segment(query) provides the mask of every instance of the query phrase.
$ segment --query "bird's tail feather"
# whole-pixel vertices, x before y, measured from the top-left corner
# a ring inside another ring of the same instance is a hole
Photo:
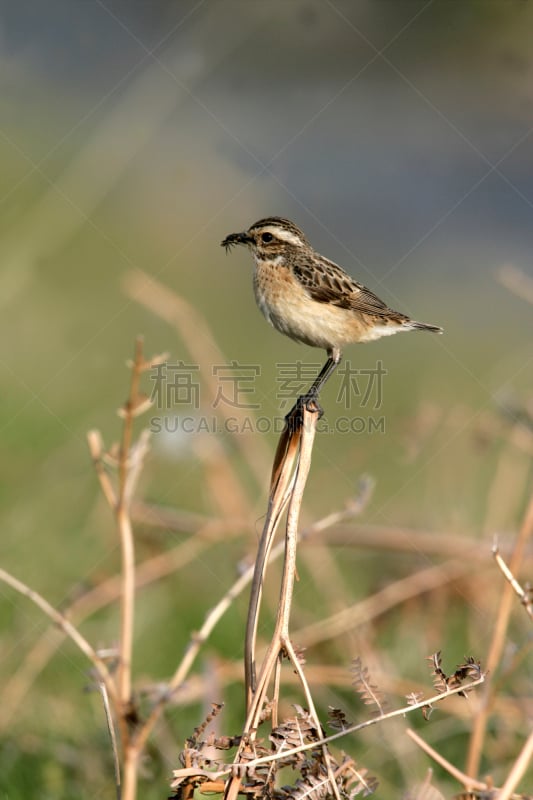
[[[412,321],[412,327],[415,329],[426,330],[434,333],[443,334],[443,328],[438,326],[433,325],[419,322],[415,321]]]

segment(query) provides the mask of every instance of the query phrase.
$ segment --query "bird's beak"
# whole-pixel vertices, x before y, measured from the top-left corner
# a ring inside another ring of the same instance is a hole
[[[221,242],[221,246],[223,246],[226,250],[226,251],[235,245],[246,245],[254,243],[253,237],[249,236],[247,232],[241,232],[239,233],[234,233],[230,234]]]

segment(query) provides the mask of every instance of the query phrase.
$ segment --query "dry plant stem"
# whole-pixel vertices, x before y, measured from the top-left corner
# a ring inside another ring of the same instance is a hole
[[[21,594],[29,599],[43,611],[77,646],[93,665],[111,697],[116,699],[116,693],[113,681],[106,664],[96,653],[89,643],[69,621],[65,616],[58,611],[38,593],[1,568],[0,569],[0,579]]]
[[[203,529],[199,529],[194,537],[190,537],[172,550],[154,556],[137,565],[136,572],[136,591],[175,571],[179,567],[183,568],[207,548],[212,541],[218,541],[221,536],[227,538],[232,535],[236,535],[231,521],[218,523],[214,520],[211,526],[208,522]],[[59,630],[55,631],[58,635],[51,636],[54,630],[47,629],[39,638],[18,670],[4,686],[4,697],[0,709],[0,731],[5,730],[20,704],[24,700],[29,688],[60,646],[62,641]],[[121,575],[111,576],[76,599],[68,610],[69,619],[76,617],[77,627],[87,618],[116,600],[121,594]],[[233,588],[236,592],[235,597],[249,584],[252,574],[251,569],[246,571],[246,579],[242,584],[240,578]],[[206,534],[212,529],[216,534],[216,538],[212,539]],[[226,604],[216,622],[227,608]],[[227,593],[226,598],[231,595],[232,588]],[[197,641],[195,636],[191,646]],[[248,523],[245,530],[249,530]],[[203,538],[204,531],[207,538]]]
[[[252,697],[256,689],[255,660],[255,648],[263,581],[277,526],[289,498],[296,476],[291,482],[291,472],[296,455],[297,440],[294,445],[288,450],[277,479],[273,481],[267,515],[259,543],[252,583],[246,629],[244,654],[246,707],[249,712]],[[298,433],[293,436],[294,441],[300,438]]]
[[[299,515],[305,486],[310,467],[312,450],[319,414],[304,407],[301,427],[289,433],[288,428],[283,432],[276,456],[272,482],[272,513],[269,505],[269,514],[276,518],[279,505],[274,502],[277,496],[283,501],[286,488],[291,485],[285,540],[285,554],[277,617],[273,636],[263,660],[256,684],[247,686],[247,717],[240,746],[235,757],[234,766],[238,768],[243,751],[255,737],[265,702],[268,686],[276,672],[276,666],[281,655],[286,653],[299,668],[297,660],[289,640],[289,622],[296,568],[296,552]],[[225,795],[226,800],[236,800],[241,784],[240,778],[237,772],[228,784]],[[252,600],[248,628],[256,626],[261,582],[258,591]],[[272,537],[265,525],[262,545],[267,548]],[[253,669],[253,649],[247,654],[251,679]],[[292,482],[289,476],[298,446],[298,454]],[[246,644],[253,648],[254,635]],[[336,795],[338,790],[332,781]],[[317,730],[322,730],[318,721]],[[275,697],[274,706],[279,700]]]
[[[406,733],[419,747],[444,769],[459,783],[467,790],[485,791],[489,788],[486,783],[477,780],[470,777],[458,769],[430,746],[412,729],[407,729]]]
[[[400,708],[377,717],[370,718],[361,723],[355,724],[327,737],[314,741],[270,755],[251,760],[241,765],[235,763],[224,770],[217,772],[211,772],[203,771],[197,768],[179,770],[180,775],[196,775],[207,776],[213,781],[232,772],[237,773],[241,770],[252,769],[260,765],[287,758],[292,756],[339,740],[349,735],[381,723],[387,720],[399,717],[404,717],[408,714],[421,709],[428,705],[433,705],[447,698],[460,693],[467,692],[484,683],[485,675],[469,683],[465,683],[452,689],[422,700],[418,703]],[[469,785],[486,788],[486,784],[473,780]],[[463,776],[469,781],[471,780],[468,776]],[[461,777],[464,773],[458,773]]]
[[[513,589],[513,590],[520,600],[530,618],[533,619],[533,606],[527,594],[516,579],[500,554],[498,546],[496,543],[493,547],[493,555],[500,570]]]
[[[143,342],[141,337],[136,339],[134,361],[132,368],[129,400],[125,407],[123,431],[119,457],[119,486],[116,516],[121,546],[122,566],[121,628],[120,635],[118,676],[117,683],[119,697],[124,706],[124,712],[131,701],[131,664],[133,640],[135,584],[135,560],[133,536],[129,514],[129,498],[128,475],[133,428],[135,404],[139,394],[139,385],[144,360],[143,355]]]
[[[533,731],[529,736],[498,795],[498,800],[509,800],[512,796],[514,790],[525,773],[530,763],[533,756]]]
[[[195,535],[173,549],[148,559],[136,567],[136,590],[148,585],[159,578],[190,562],[210,543],[212,537],[206,533],[214,530],[216,537],[234,534],[234,528],[244,527],[248,529],[248,521],[212,521],[205,521],[204,528],[194,529]],[[246,588],[253,578],[254,566],[250,566],[237,580],[224,596],[208,614],[201,629],[193,634],[182,661],[178,666],[168,686],[168,691],[155,703],[145,724],[148,728],[146,735],[144,726],[137,735],[145,742],[172,693],[184,682],[201,648],[216,625],[233,602]],[[21,665],[20,669],[5,686],[4,702],[0,707],[0,730],[5,730],[32,683],[52,657],[63,640],[57,627],[55,636],[50,636],[54,629],[45,631],[31,651],[31,656]],[[120,596],[121,578],[114,575],[78,598],[69,609],[69,617],[76,615],[78,626],[84,620]],[[331,526],[352,517],[362,509],[335,512],[317,521],[301,533],[301,538],[307,540]],[[99,432],[91,431],[88,435],[90,451],[96,465],[100,465],[105,479],[109,481],[101,460],[103,446]],[[270,562],[282,556],[285,543],[281,541],[272,549]]]
[[[470,741],[466,765],[466,773],[473,775],[478,773],[492,700],[492,682],[504,648],[506,634],[513,602],[514,592],[510,583],[506,583],[504,587],[492,638],[486,663],[486,670],[489,676],[482,698],[479,711],[474,721],[473,729]],[[509,569],[512,574],[517,574],[523,559],[527,543],[533,532],[533,494],[529,502],[509,564]]]
[[[271,719],[273,729],[279,726],[279,702],[281,682],[282,662],[281,653],[276,662],[276,663],[273,681],[273,692],[272,715]]]
[[[423,700],[416,704],[400,708],[377,717],[370,718],[361,723],[355,724],[339,732],[314,742],[307,743],[270,756],[265,756],[248,762],[242,768],[250,768],[282,758],[288,757],[338,740],[346,736],[360,731],[389,719],[399,717],[423,708],[428,705],[433,705],[452,695],[471,690],[485,682],[485,674],[474,681],[462,685]]]
[[[136,741],[138,747],[143,747],[146,741],[173,692],[183,683],[191,668],[201,648],[220,619],[233,602],[249,584],[253,573],[252,567],[241,576],[213,609],[208,614],[203,625],[199,631],[193,634],[185,655],[168,684],[167,692],[158,700],[152,709],[146,721],[138,733]]]
[[[297,464],[295,468],[295,477],[288,509],[283,572],[281,582],[279,603],[275,627],[271,642],[265,655],[258,678],[256,690],[253,695],[245,729],[247,733],[258,726],[268,686],[278,656],[285,648],[285,644],[289,637],[289,623],[296,567],[296,536],[302,497],[310,466],[311,455],[318,415],[305,409],[303,415],[303,429],[294,435],[298,437],[300,444]]]
[[[278,648],[278,654],[283,649],[297,672],[305,695],[309,713],[315,725],[318,735],[321,731],[321,725],[306,678],[290,640],[289,632],[290,616],[296,571],[296,560],[300,511],[305,487],[310,468],[312,451],[318,418],[318,413],[307,409],[304,404],[303,409],[303,423],[300,435],[300,447],[298,463],[288,509],[286,532],[286,546],[277,623],[272,644]],[[324,762],[327,766],[329,782],[335,796],[340,800],[340,796],[331,765],[327,745],[322,746]],[[277,706],[279,698],[275,697],[275,703]],[[263,704],[262,698],[259,707]]]
[[[117,800],[120,800],[121,796],[121,786],[120,763],[117,739],[107,691],[104,682],[99,682],[99,689],[102,697],[112,748],[114,765],[115,777]]]
[[[118,692],[125,712],[131,701],[131,675],[134,617],[134,596],[135,589],[133,536],[130,521],[127,510],[122,507],[117,510],[117,522],[120,535],[122,554],[122,585],[121,626],[119,652],[118,683]]]
[[[131,500],[147,448],[148,432],[141,433],[138,442],[133,446],[133,425],[135,417],[149,406],[149,402],[138,392],[142,372],[161,361],[164,355],[145,363],[143,355],[143,340],[139,336],[135,343],[134,359],[131,368],[131,378],[129,398],[120,411],[124,422],[118,457],[118,492],[116,496],[104,468],[101,439],[97,433],[89,434],[89,445],[103,492],[116,516],[121,549],[121,573],[120,604],[121,616],[119,654],[116,682],[112,698],[115,702],[115,710],[120,731],[123,759],[123,800],[134,800],[137,789],[137,775],[139,758],[141,751],[134,740],[131,729],[132,697],[131,680],[134,616],[135,582],[135,555],[130,513]]]
[[[287,637],[284,641],[284,646],[288,656],[292,663],[302,685],[309,713],[315,725],[318,736],[322,731],[319,716],[318,716],[307,679],[289,638],[287,632]],[[337,800],[340,800],[340,795],[331,763],[330,755],[327,744],[322,744],[321,748],[324,762],[327,766],[328,776],[329,783]]]
[[[89,449],[97,476],[103,493],[110,507],[115,511],[117,504],[117,499],[116,494],[104,465],[102,458],[104,448],[102,439],[99,431],[92,430],[87,433],[87,438]]]
[[[257,568],[253,565],[243,573],[218,603],[211,610],[207,615],[204,623],[199,631],[193,634],[183,659],[169,682],[167,692],[157,701],[143,727],[139,730],[136,742],[139,747],[143,746],[172,693],[181,686],[189,672],[201,648],[225,612],[250,583]],[[346,512],[334,513],[315,523],[303,532],[307,538],[322,531],[328,526],[355,513],[350,511]],[[282,540],[272,549],[270,562],[282,555],[284,551],[285,544]]]

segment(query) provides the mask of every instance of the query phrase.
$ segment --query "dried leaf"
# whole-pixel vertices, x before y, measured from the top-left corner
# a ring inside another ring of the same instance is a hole
[[[441,666],[442,662],[441,651],[438,651],[427,658],[432,667],[433,682],[436,689],[440,694],[447,690],[447,676],[443,671]]]
[[[331,796],[329,779],[327,775],[319,776],[308,775],[303,779],[299,779],[293,787],[284,787],[288,790],[285,796],[294,800],[324,800]]]
[[[439,693],[443,693],[449,689],[455,689],[460,686],[466,681],[471,680],[476,680],[483,676],[483,672],[480,663],[470,656],[466,657],[464,663],[459,665],[453,674],[449,676],[442,670],[442,665],[441,651],[439,651],[428,658],[432,666],[432,672],[434,676],[434,684]],[[460,696],[466,697],[468,689],[463,692],[459,692]]]
[[[359,656],[352,662],[351,671],[354,676],[352,684],[362,700],[367,705],[375,705],[380,715],[384,714],[385,704],[382,695],[377,686],[371,683],[369,672],[367,668],[363,666]]]
[[[344,756],[344,760],[336,772],[340,773],[341,779],[336,782],[342,790],[342,794],[349,798],[353,798],[360,794],[364,797],[366,797],[374,793],[378,786],[378,780],[373,776],[369,774],[366,768],[358,768],[352,758]]]
[[[328,723],[330,728],[334,730],[339,731],[345,730],[351,727],[352,723],[347,719],[344,712],[340,709],[330,706],[328,710],[328,715],[329,719]]]
[[[410,706],[416,705],[422,700],[423,696],[423,692],[419,691],[420,692],[411,692],[410,694],[406,695],[407,703]]]
[[[282,722],[279,726],[273,729],[269,738],[277,752],[285,749],[289,750],[310,742],[314,741],[320,738],[321,732],[317,731],[309,713],[300,707],[295,705],[297,714],[293,717],[288,718]],[[297,754],[292,757],[300,761],[305,758],[304,754]]]
[[[418,705],[422,701],[423,697],[423,692],[412,692],[406,696],[408,706],[413,706]],[[433,708],[429,703],[421,707],[422,714],[425,720],[429,720],[429,718],[433,710]]]
[[[201,737],[205,732],[208,725],[218,716],[222,709],[224,704],[211,703],[211,711],[200,725],[195,728],[191,737],[187,739],[187,743],[192,749],[192,747],[201,743]]]

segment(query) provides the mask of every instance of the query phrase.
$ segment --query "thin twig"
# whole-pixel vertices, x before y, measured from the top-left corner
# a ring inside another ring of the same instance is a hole
[[[199,631],[194,632],[186,649],[185,654],[168,684],[167,690],[154,705],[145,723],[139,730],[137,736],[137,743],[143,746],[162,712],[175,691],[183,684],[201,648],[205,643],[215,627],[237,597],[243,592],[253,579],[256,568],[255,564],[247,569],[235,582],[221,599],[207,614],[204,622]],[[304,530],[299,537],[310,541],[313,536],[325,530],[329,524],[335,524],[338,520],[340,515],[343,519],[358,514],[364,507],[358,505],[354,508],[349,508],[345,511],[329,515],[317,521]],[[272,548],[268,562],[271,563],[283,554],[286,542],[280,541],[276,546]],[[167,562],[170,554],[164,554]],[[144,565],[138,568],[138,576]],[[161,556],[155,557],[160,560]]]
[[[246,520],[195,519],[191,527],[196,534],[173,549],[149,558],[136,566],[136,591],[149,585],[154,581],[186,565],[211,543],[222,537],[238,535],[240,528],[248,529],[250,523]],[[234,601],[252,581],[254,570],[253,564],[240,576],[216,605],[206,614],[205,621],[199,631],[193,633],[182,660],[177,667],[165,693],[153,707],[145,724],[149,729],[144,737],[144,725],[138,734],[145,742],[168,701],[185,680],[200,650],[217,624]],[[0,729],[5,729],[31,684],[50,660],[63,641],[60,629],[55,629],[58,635],[52,638],[48,628],[36,643],[32,651],[37,654],[23,663],[18,671],[5,686],[4,702],[0,710]],[[75,614],[77,625],[101,609],[110,604],[120,596],[121,582],[120,575],[113,575],[77,598],[67,610],[71,620]],[[330,525],[354,516],[359,510],[349,508],[325,517],[313,523],[301,532],[300,539],[310,543],[315,535],[324,531]],[[280,541],[271,551],[269,563],[275,561],[283,554],[284,542]],[[165,517],[163,521],[180,527],[177,519],[169,513],[169,521]],[[167,514],[167,510],[150,512],[152,514]],[[187,516],[184,522],[191,522]]]
[[[168,684],[167,690],[154,705],[147,719],[138,732],[136,741],[139,747],[143,746],[173,693],[181,686],[189,672],[201,648],[205,643],[216,625],[233,602],[249,584],[253,574],[253,570],[251,566],[233,585],[220,601],[211,609],[199,631],[194,633],[188,645],[184,656]]]
[[[122,439],[120,447],[118,471],[119,478],[118,499],[116,509],[116,515],[121,547],[122,567],[121,617],[118,672],[117,683],[119,696],[125,712],[131,701],[131,665],[133,642],[135,586],[135,555],[133,535],[129,510],[129,477],[130,455],[133,430],[134,413],[139,395],[139,383],[144,362],[142,337],[138,337],[135,344],[135,353],[131,371],[131,380],[129,398],[124,407],[124,419]]]
[[[486,791],[488,787],[486,783],[472,778],[454,766],[422,739],[416,732],[411,729],[407,729],[406,734],[427,754],[444,769],[459,783],[468,791],[474,789],[480,791]]]
[[[100,679],[105,685],[110,696],[116,698],[116,694],[113,679],[106,664],[97,654],[89,643],[62,613],[58,611],[40,594],[0,567],[0,579],[21,594],[29,599],[45,613],[77,646],[90,661],[98,673]]]
[[[111,509],[115,512],[117,504],[117,497],[109,476],[105,469],[103,461],[103,444],[100,431],[92,430],[87,433],[87,438],[89,449],[100,484],[103,493]]]
[[[526,592],[514,576],[504,560],[500,554],[497,542],[494,543],[492,551],[494,558],[500,570],[513,589],[515,593],[519,598],[527,613],[530,618],[533,619],[533,605],[530,593]]]
[[[291,470],[297,454],[297,446],[299,439],[299,432],[292,437],[290,449],[285,453],[285,457],[279,473],[272,481],[271,494],[269,500],[267,515],[258,547],[258,552],[256,557],[247,620],[244,651],[246,707],[249,712],[253,695],[256,690],[255,659],[255,648],[263,581],[276,530],[280,519],[294,486],[295,472],[291,481]]]
[[[507,778],[498,795],[498,800],[509,800],[511,797],[515,788],[525,773],[533,756],[533,731],[526,741]]]
[[[317,732],[322,732],[321,724],[307,679],[290,640],[288,637],[284,641],[284,647],[287,654],[292,663],[296,673],[299,679],[306,699],[307,707],[310,717],[313,721]],[[331,758],[327,744],[321,744],[322,756],[327,767],[329,784],[336,798],[340,799],[340,795],[331,762]]]
[[[234,762],[237,771],[225,790],[225,800],[236,800],[240,790],[241,778],[237,768],[242,762],[242,755],[254,738],[260,721],[269,683],[275,674],[280,655],[287,651],[289,621],[296,567],[296,544],[300,509],[311,461],[312,448],[319,414],[303,406],[300,425],[293,426],[287,425],[280,438],[274,461],[271,482],[271,492],[268,515],[260,546],[261,560],[254,574],[254,590],[251,597],[248,619],[246,647],[247,653],[247,683],[246,687],[247,715],[240,744]],[[266,565],[265,557],[271,548],[275,527],[287,498],[289,498],[285,543],[285,555],[275,628],[256,681],[254,650],[262,582]],[[275,707],[278,701],[276,696],[273,701]],[[337,796],[339,791],[335,785],[334,791]],[[290,472],[294,465],[293,477]]]
[[[120,763],[117,739],[113,719],[109,702],[109,698],[105,684],[101,681],[99,684],[99,689],[102,697],[108,730],[110,737],[112,748],[115,775],[116,791],[117,800],[121,800],[121,784]]]
[[[292,748],[279,753],[252,760],[242,767],[253,768],[259,765],[283,758],[289,758],[294,755],[338,740],[346,736],[387,720],[402,716],[429,705],[433,705],[455,694],[467,692],[485,682],[485,674],[475,680],[433,696],[418,703],[388,712],[378,717],[372,717],[361,723],[355,724],[327,737]],[[234,764],[232,768],[239,768]]]
[[[506,583],[504,587],[486,662],[486,670],[489,675],[483,694],[479,710],[475,718],[468,751],[466,766],[467,773],[473,775],[478,773],[492,700],[492,685],[495,671],[499,663],[503,650],[513,602],[513,590],[510,584]],[[509,568],[512,574],[517,572],[522,562],[528,540],[533,532],[533,495],[532,495],[524,517],[510,561]]]
[[[318,418],[318,413],[310,410],[304,405],[302,410],[303,416],[298,463],[287,514],[285,559],[281,585],[278,615],[275,629],[279,631],[280,643],[290,659],[300,679],[307,703],[309,713],[318,732],[321,731],[320,722],[309,686],[291,642],[289,633],[290,617],[296,570],[296,559],[298,536],[298,528],[303,495],[310,469],[312,452]],[[322,753],[327,769],[330,787],[336,798],[340,799],[340,795],[331,764],[331,760],[327,745],[322,745]],[[276,696],[275,703],[280,702]]]
[[[270,755],[250,760],[240,765],[235,763],[223,770],[212,772],[207,772],[198,768],[177,770],[173,774],[181,776],[187,776],[205,775],[214,780],[232,773],[239,772],[279,760],[286,759],[303,752],[315,749],[320,746],[329,744],[347,736],[381,723],[387,720],[404,716],[429,705],[434,705],[451,696],[469,691],[482,684],[485,680],[485,673],[475,680],[450,689],[414,704],[391,711],[377,717],[372,717],[361,723],[355,724],[329,736],[300,745],[294,748],[286,749]]]

